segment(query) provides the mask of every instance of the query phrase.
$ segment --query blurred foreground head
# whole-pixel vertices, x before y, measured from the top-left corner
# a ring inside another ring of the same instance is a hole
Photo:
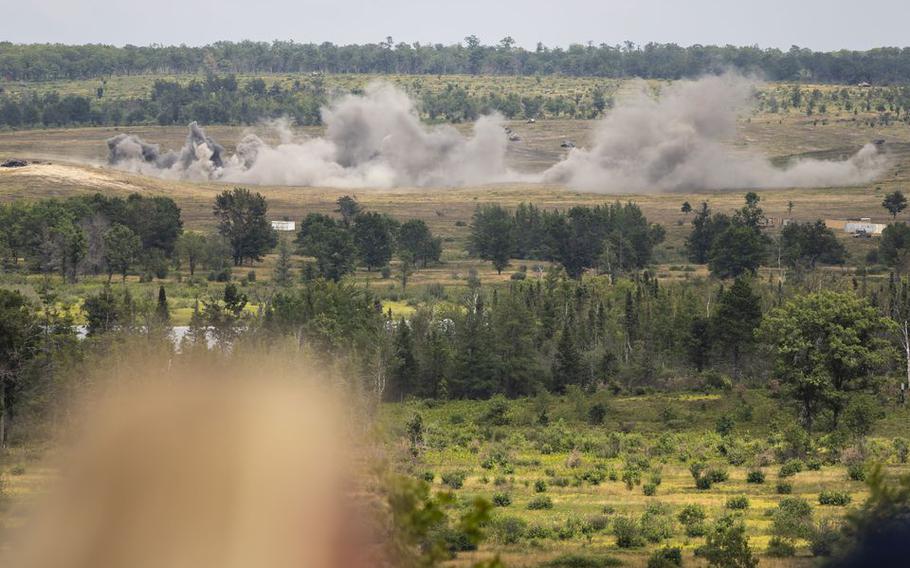
[[[141,381],[87,405],[85,431],[66,453],[61,469],[62,477],[16,544],[13,559],[4,565],[20,568],[70,568],[345,567],[365,565],[356,557],[357,545],[346,500],[350,492],[344,437],[334,399],[322,391],[261,368],[229,378],[181,377],[166,381]]]

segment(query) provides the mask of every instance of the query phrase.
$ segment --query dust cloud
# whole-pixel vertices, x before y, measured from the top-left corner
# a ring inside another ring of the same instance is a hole
[[[15,568],[120,568],[248,567],[281,568],[301,567],[332,568],[374,566],[357,535],[360,516],[352,513],[350,456],[336,399],[317,388],[304,386],[298,373],[273,374],[274,367],[261,360],[227,376],[200,376],[198,369],[166,378],[144,377],[132,386],[88,403],[83,412],[88,416],[77,442],[62,453],[61,478],[33,512],[4,565]]]
[[[565,159],[545,172],[543,178],[545,182],[564,184],[576,189],[604,193],[681,191],[725,189],[754,189],[778,187],[815,187],[855,185],[872,181],[883,173],[888,165],[888,158],[871,143],[845,161],[802,159],[780,168],[774,166],[766,157],[733,151],[724,144],[735,135],[737,116],[749,108],[754,81],[735,74],[705,77],[695,81],[680,81],[666,87],[658,99],[651,95],[643,83],[637,95],[619,105],[598,125],[592,147],[573,149]]]
[[[498,115],[484,116],[473,125],[473,135],[465,137],[450,125],[430,127],[422,124],[411,99],[402,91],[388,84],[371,84],[362,95],[346,95],[321,111],[326,134],[321,137],[295,138],[286,121],[274,121],[269,125],[277,131],[281,143],[271,146],[254,134],[248,134],[238,143],[236,153],[226,157],[223,149],[193,122],[184,147],[178,152],[165,152],[133,135],[122,134],[108,140],[109,162],[119,168],[170,179],[211,180],[248,184],[321,186],[346,188],[419,186],[449,187],[508,181],[518,177],[505,166],[507,140]]]
[[[464,136],[450,125],[430,127],[422,124],[413,102],[403,91],[383,83],[371,84],[363,95],[346,95],[321,111],[326,134],[320,137],[296,137],[285,120],[270,123],[281,142],[271,146],[254,134],[245,135],[231,156],[194,122],[182,150],[165,152],[133,135],[122,134],[109,140],[109,163],[119,168],[170,179],[211,180],[248,184],[321,186],[342,188],[455,187],[518,181],[564,185],[577,190],[607,193],[843,186],[867,183],[882,175],[890,164],[887,156],[870,143],[846,161],[800,159],[778,168],[764,156],[730,148],[738,116],[749,109],[756,81],[733,73],[670,84],[656,98],[642,81],[639,94],[623,100],[597,126],[592,147],[572,149],[566,158],[539,175],[517,173],[506,166],[507,140],[500,115],[483,116],[474,124],[472,136]]]

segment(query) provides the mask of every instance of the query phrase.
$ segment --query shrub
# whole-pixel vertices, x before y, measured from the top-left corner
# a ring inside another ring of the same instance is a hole
[[[639,469],[633,466],[627,466],[622,473],[622,480],[625,484],[627,489],[630,490],[636,485],[641,484],[641,473]]]
[[[791,459],[784,463],[781,467],[778,474],[781,478],[789,477],[794,475],[802,471],[804,466],[803,462],[798,459]]]
[[[707,490],[711,488],[712,484],[710,477],[706,476],[701,476],[703,477],[696,478],[696,489],[701,490]]]
[[[718,467],[714,467],[709,469],[706,474],[710,479],[712,483],[718,483],[728,481],[729,475],[726,469]]]
[[[737,497],[732,497],[727,500],[725,506],[727,509],[736,510],[746,510],[749,506],[749,501],[746,496],[735,496]]]
[[[553,503],[551,499],[547,496],[537,496],[527,503],[527,509],[532,510],[536,510],[553,509]]]
[[[642,486],[643,495],[648,496],[655,496],[657,487],[654,483],[647,483]]]
[[[819,496],[818,500],[820,505],[841,506],[846,506],[850,504],[853,498],[848,493],[839,491],[822,491]]]
[[[495,493],[492,498],[493,504],[498,507],[506,507],[512,504],[511,496],[508,493]]]
[[[606,417],[607,412],[607,408],[605,404],[601,402],[597,402],[591,406],[588,412],[588,420],[591,425],[599,425],[603,423]]]
[[[810,538],[810,549],[813,555],[817,557],[826,557],[831,555],[837,547],[841,539],[842,534],[838,527],[829,520],[823,520],[816,528]]]
[[[806,466],[807,470],[813,471],[817,471],[821,470],[822,464],[821,460],[813,457],[806,461]]]
[[[668,506],[658,502],[653,502],[648,504],[645,511],[641,516],[639,523],[641,530],[642,536],[649,541],[655,543],[671,537],[673,533],[673,526],[669,508]]]
[[[794,497],[785,497],[779,502],[778,507],[773,513],[772,534],[777,537],[790,541],[794,539],[804,539],[810,537],[814,529],[812,522],[812,507],[805,499]]]
[[[849,465],[847,472],[849,478],[854,481],[865,481],[866,477],[866,469],[865,464],[860,462],[861,463],[854,463]]]
[[[665,547],[654,552],[648,560],[647,568],[669,568],[682,566],[682,554],[680,549],[676,547]]]
[[[15,476],[20,476],[26,474],[26,469],[24,465],[20,464],[13,466],[10,470],[10,475]]]
[[[752,568],[758,565],[758,560],[753,556],[745,534],[745,527],[742,521],[734,517],[726,516],[717,520],[707,533],[705,545],[697,550],[697,554],[705,558],[710,566],[721,567]]]
[[[441,479],[443,484],[453,489],[461,489],[467,476],[467,472],[460,470],[453,470],[442,474]]]
[[[565,554],[539,565],[542,568],[604,568],[623,565],[622,560],[608,556],[589,556],[571,553],[572,554]]]
[[[568,478],[564,477],[557,477],[551,480],[552,485],[559,487],[566,487],[570,484]]]
[[[553,534],[552,530],[546,527],[539,525],[532,525],[528,527],[525,533],[525,537],[529,539],[547,539],[552,538]]]
[[[435,479],[435,474],[431,471],[427,471],[422,474],[422,478],[425,482],[429,483],[433,483]]]
[[[910,443],[904,438],[895,438],[893,441],[894,450],[899,463],[903,464],[907,463],[909,456],[910,458]]]
[[[586,524],[590,532],[599,532],[604,530],[608,527],[609,523],[609,517],[604,514],[600,515],[594,515],[587,518]]]
[[[779,494],[792,494],[792,484],[788,482],[783,481],[779,481],[776,486],[776,492]]]
[[[705,535],[705,526],[704,524],[706,517],[705,509],[701,506],[696,504],[688,504],[676,515],[679,522],[684,526],[686,535],[690,537],[696,537]]]
[[[638,524],[635,520],[627,516],[620,516],[613,520],[613,533],[616,538],[616,543],[619,548],[630,548],[639,547],[644,544],[644,540],[640,532]]]
[[[515,544],[527,534],[527,524],[524,520],[514,516],[506,516],[495,519],[492,523],[492,532],[497,541],[503,544]]]
[[[771,538],[765,552],[768,556],[780,558],[794,556],[796,551],[795,546],[789,542],[776,536]]]
[[[534,482],[534,491],[537,493],[543,493],[547,491],[547,482],[541,479]]]
[[[748,472],[747,477],[747,483],[757,484],[761,484],[765,482],[765,474],[762,470],[758,469],[753,469]]]
[[[508,480],[506,477],[502,476],[496,476],[494,479],[494,485],[498,487],[504,486],[508,484]]]
[[[725,436],[729,434],[733,431],[735,425],[735,421],[731,416],[727,415],[723,415],[717,420],[715,428],[716,432],[722,436]]]

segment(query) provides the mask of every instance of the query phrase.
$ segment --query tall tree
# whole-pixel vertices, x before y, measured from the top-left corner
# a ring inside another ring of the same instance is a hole
[[[272,279],[275,284],[279,286],[287,286],[292,282],[291,265],[291,251],[286,239],[281,239],[278,246],[278,256]]]
[[[0,447],[6,447],[9,414],[14,402],[14,394],[22,376],[23,368],[34,355],[39,334],[38,323],[33,309],[27,299],[18,292],[0,289]]]
[[[897,190],[886,195],[883,200],[882,205],[892,216],[893,221],[907,206],[907,199],[901,191]]]
[[[726,348],[731,355],[735,374],[739,376],[741,355],[755,342],[754,334],[761,322],[762,314],[760,298],[754,293],[751,285],[746,278],[737,278],[729,288],[721,293],[716,311],[712,316],[711,324],[714,341],[718,344]]]
[[[135,261],[141,249],[141,242],[138,236],[126,226],[119,224],[115,224],[104,234],[104,256],[108,269],[108,282],[115,272],[120,273],[125,283],[127,273]]]
[[[908,261],[910,261],[910,227],[905,223],[901,222],[889,224],[882,233],[881,239],[879,243],[879,255],[883,261],[894,268],[900,275],[908,266]]]
[[[567,321],[558,341],[552,367],[551,390],[556,393],[561,394],[565,392],[567,386],[572,385],[582,386],[584,382],[584,365],[574,337],[572,327]]]
[[[310,213],[301,223],[296,240],[301,254],[314,257],[320,276],[337,282],[353,270],[356,250],[351,234],[341,223],[323,214]]]
[[[761,334],[776,351],[776,375],[782,379],[794,401],[799,404],[806,427],[810,430],[821,412],[831,411],[832,425],[836,425],[849,393],[868,387],[876,373],[884,367],[894,355],[893,349],[884,336],[891,324],[869,303],[853,294],[825,290],[796,297],[770,313],[762,324]]]
[[[391,260],[393,249],[392,221],[383,215],[375,212],[359,213],[354,219],[352,230],[353,240],[361,261],[366,267],[369,272],[374,268],[384,266]]]
[[[337,199],[336,203],[338,208],[334,211],[340,214],[342,218],[342,222],[345,227],[349,227],[357,216],[363,211],[363,207],[359,204],[355,198],[346,195]]]
[[[414,353],[414,343],[410,325],[402,318],[398,323],[393,341],[393,351],[391,361],[391,369],[389,375],[389,385],[385,393],[390,400],[400,401],[416,392],[418,386],[417,381],[419,374],[419,368]]]
[[[830,229],[826,227],[823,221],[819,220],[813,223],[790,223],[781,230],[780,239],[781,255],[782,259],[789,267],[797,269],[802,268],[813,270],[818,262],[828,264],[842,264],[846,257],[846,249]]]
[[[441,238],[434,238],[429,228],[423,220],[413,219],[402,224],[398,232],[398,246],[400,250],[409,252],[422,267],[426,267],[429,262],[438,262],[442,251]]]
[[[472,218],[468,248],[471,254],[484,260],[491,260],[496,271],[501,274],[502,270],[507,266],[514,249],[513,219],[507,210],[498,205],[486,205],[477,207]]]
[[[258,261],[277,244],[278,237],[267,218],[268,207],[265,197],[258,193],[253,193],[245,188],[237,187],[230,191],[224,191],[216,197],[213,213],[218,220],[219,233],[229,241],[232,249],[232,256],[235,266],[241,265],[245,260]]]
[[[205,257],[207,245],[206,238],[203,234],[196,232],[184,232],[178,239],[176,245],[176,250],[178,255],[186,260],[191,277],[194,275],[197,264]]]

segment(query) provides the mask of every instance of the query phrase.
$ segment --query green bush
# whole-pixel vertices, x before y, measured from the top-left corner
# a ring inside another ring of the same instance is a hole
[[[671,537],[673,533],[673,526],[669,506],[658,502],[652,502],[647,505],[646,509],[640,518],[639,523],[642,535],[645,539],[651,542],[656,543]]]
[[[657,487],[654,483],[647,483],[642,486],[643,495],[648,496],[655,496]]]
[[[782,481],[778,481],[776,488],[776,492],[779,494],[792,494],[792,484],[788,482]]]
[[[746,510],[749,506],[749,499],[745,496],[735,496],[737,497],[732,497],[727,500],[725,506],[727,509],[736,510]]]
[[[861,462],[857,463],[849,464],[847,472],[849,479],[856,481],[865,481],[866,477],[866,471],[867,469],[864,463]]]
[[[534,491],[537,493],[543,493],[547,491],[547,485],[546,481],[541,479],[534,482]]]
[[[676,547],[665,547],[655,551],[648,560],[647,568],[669,568],[682,566],[682,554],[680,548]]]
[[[433,483],[435,479],[435,474],[431,471],[427,471],[422,474],[422,478],[425,482],[429,483]]]
[[[822,464],[821,460],[817,458],[811,458],[806,461],[806,469],[810,471],[817,471],[821,470]]]
[[[626,516],[619,516],[614,519],[613,524],[613,533],[616,538],[616,543],[619,548],[633,548],[642,546],[644,543],[644,539],[641,534],[638,524],[633,518]]]
[[[553,537],[553,532],[550,528],[539,525],[531,525],[525,532],[525,537],[529,539],[549,539]]]
[[[677,514],[677,518],[684,527],[687,536],[694,537],[703,536],[705,533],[705,527],[706,513],[702,506],[695,504],[688,504]]]
[[[781,467],[778,474],[782,478],[789,477],[794,475],[802,471],[804,467],[804,465],[802,461],[798,459],[791,459],[784,463]]]
[[[608,556],[589,556],[572,553],[565,554],[539,565],[542,568],[605,568],[623,565],[623,562],[619,559]]]
[[[765,474],[762,470],[758,469],[753,469],[748,472],[747,477],[747,483],[757,484],[761,484],[765,482]]]
[[[465,480],[467,477],[467,472],[460,470],[455,470],[443,473],[441,477],[442,483],[451,488],[456,490],[462,488]]]
[[[547,496],[537,496],[527,503],[527,509],[532,510],[536,510],[553,509],[553,503],[551,499]]]
[[[493,504],[498,507],[506,507],[511,505],[512,501],[511,496],[507,493],[495,493],[492,498]]]
[[[820,505],[841,506],[846,506],[850,504],[853,498],[846,492],[836,491],[822,491],[819,496],[818,501]]]
[[[492,532],[496,540],[503,544],[514,544],[518,542],[528,533],[527,524],[524,520],[514,516],[505,516],[494,519],[492,523]]]
[[[765,552],[767,556],[779,558],[790,557],[795,555],[796,550],[794,545],[785,540],[775,536],[771,538]]]

